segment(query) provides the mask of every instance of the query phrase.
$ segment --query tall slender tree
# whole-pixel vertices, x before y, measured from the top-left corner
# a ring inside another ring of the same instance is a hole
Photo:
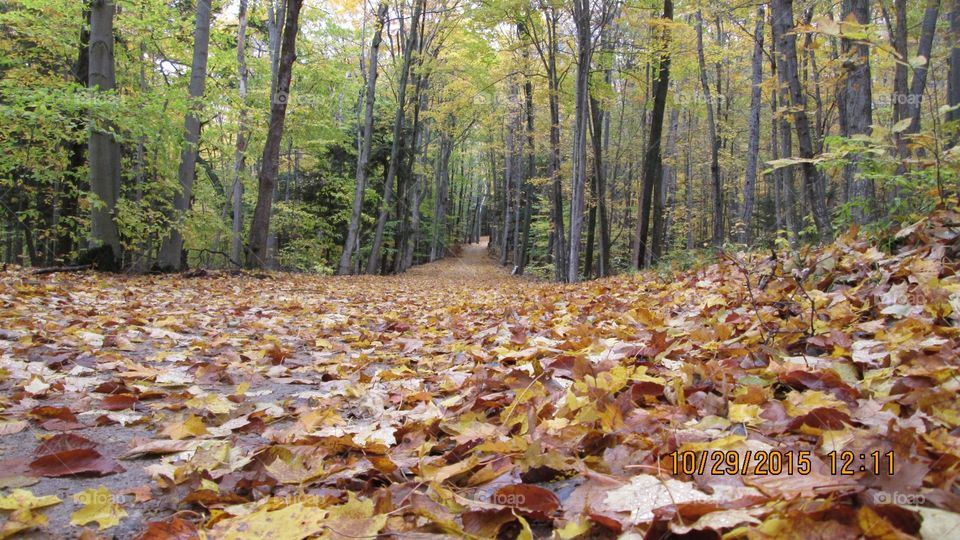
[[[814,150],[809,119],[807,114],[805,93],[799,77],[796,38],[793,19],[793,0],[772,0],[772,26],[778,54],[778,73],[790,99],[790,116],[795,127],[803,177],[804,189],[818,234],[823,240],[830,240],[832,233],[823,186],[818,177],[819,173],[812,162]]]
[[[282,39],[280,60],[277,73],[277,90],[272,101],[269,125],[261,162],[261,167],[258,179],[258,196],[249,235],[249,241],[245,264],[249,268],[261,268],[267,265],[267,241],[270,228],[270,217],[279,169],[279,158],[292,76],[292,70],[296,57],[296,40],[299,29],[299,18],[303,0],[288,0]]]
[[[723,187],[720,173],[719,154],[721,141],[717,132],[713,97],[708,79],[704,56],[703,23],[702,13],[698,10],[696,14],[697,24],[697,51],[700,77],[703,94],[706,102],[707,120],[708,133],[711,146],[710,170],[713,199],[713,214],[712,243],[716,248],[723,244],[724,237],[724,216]]]
[[[178,176],[180,188],[174,195],[173,204],[175,224],[171,229],[169,235],[163,242],[160,250],[158,263],[161,268],[173,270],[180,270],[183,264],[183,238],[181,230],[182,221],[190,207],[199,148],[200,122],[198,110],[202,107],[201,101],[205,93],[207,64],[208,60],[211,12],[211,0],[198,0],[196,6],[196,16],[194,36],[194,48],[189,87],[190,109],[185,120],[185,142],[182,150]]]
[[[405,46],[397,89],[397,109],[393,127],[390,159],[379,213],[375,230],[370,254],[366,268],[366,273],[371,274],[378,273],[383,246],[383,237],[393,198],[393,189],[399,167],[401,138],[404,127],[406,92],[413,59],[413,52],[418,42],[417,36],[420,26],[420,20],[424,8],[425,0],[415,0],[413,15],[411,19],[410,28]]]
[[[389,7],[385,1],[379,5],[376,15],[374,33],[371,43],[369,60],[367,66],[364,119],[362,140],[357,160],[357,166],[355,178],[356,184],[351,215],[343,251],[338,265],[338,274],[342,275],[350,273],[353,265],[352,260],[353,252],[357,247],[364,194],[366,185],[373,134],[374,111],[379,50],[382,40],[383,29]]]
[[[762,102],[763,61],[765,6],[761,3],[757,8],[757,17],[754,34],[754,47],[752,63],[750,112],[748,134],[747,160],[745,174],[742,213],[740,217],[743,229],[741,236],[741,241],[747,244],[752,244],[754,231],[753,218],[755,204],[757,175],[760,145],[760,122]]]
[[[842,37],[841,44],[845,76],[842,94],[845,136],[869,135],[873,123],[872,114],[873,104],[870,65],[870,48],[868,44],[854,38]],[[849,163],[844,168],[844,183],[850,187],[850,200],[854,202],[853,214],[855,222],[862,223],[869,221],[873,213],[871,208],[874,196],[872,182],[863,176],[858,165],[861,155],[853,154]],[[869,0],[843,0],[843,22],[844,34],[861,33],[861,28],[870,23],[871,12]]]
[[[103,269],[114,269],[118,267],[121,250],[120,236],[115,214],[116,205],[120,195],[120,146],[109,125],[93,126],[90,132],[88,148],[91,192],[98,199],[92,206],[91,233],[91,247],[103,249],[107,256],[101,257]],[[107,93],[116,89],[114,45],[114,18],[117,8],[112,0],[94,0],[91,7],[90,24],[89,86],[100,92]]]
[[[240,102],[239,121],[234,162],[234,178],[231,193],[232,218],[231,235],[231,256],[232,260],[239,263],[242,258],[243,190],[243,174],[246,167],[246,151],[248,144],[247,108],[248,88],[248,72],[246,58],[246,37],[248,18],[248,0],[240,0],[238,16],[238,28],[237,51],[239,91]]]
[[[655,185],[662,182],[662,161],[661,142],[669,82],[671,61],[670,47],[671,35],[668,30],[664,30],[658,41],[657,76],[653,91],[653,108],[643,167],[642,192],[640,198],[640,203],[636,241],[636,253],[635,268],[640,269],[645,267],[649,248],[648,241],[651,206],[654,194],[657,190]],[[673,14],[673,0],[664,0],[663,20],[672,22]]]

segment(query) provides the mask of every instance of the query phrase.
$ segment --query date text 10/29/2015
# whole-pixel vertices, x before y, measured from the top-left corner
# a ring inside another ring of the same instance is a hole
[[[672,459],[672,474],[677,475],[701,475],[705,474],[720,475],[771,475],[792,474],[807,475],[813,472],[812,451],[789,451],[785,452],[776,450],[760,451],[713,450],[701,451],[682,451],[678,450],[665,455]],[[894,451],[882,452],[877,450],[869,453],[857,453],[850,451],[832,451],[824,454],[832,475],[854,475],[859,473],[893,476],[895,471],[895,455]]]

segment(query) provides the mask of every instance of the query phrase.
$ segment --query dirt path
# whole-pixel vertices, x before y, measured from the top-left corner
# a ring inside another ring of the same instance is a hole
[[[72,513],[82,508],[72,497],[83,491],[104,486],[127,515],[105,533],[118,538],[133,538],[151,521],[162,520],[190,506],[179,502],[190,493],[187,482],[169,492],[159,489],[157,468],[176,463],[178,454],[164,452],[128,459],[118,457],[146,441],[167,440],[191,415],[201,419],[207,432],[179,439],[214,447],[226,445],[242,455],[253,455],[271,446],[262,426],[215,432],[231,419],[240,424],[273,409],[275,417],[263,417],[270,430],[295,427],[296,411],[315,406],[319,395],[344,391],[386,369],[453,370],[466,359],[451,354],[456,345],[497,326],[523,285],[488,256],[486,239],[479,244],[462,246],[459,256],[416,267],[400,276],[325,277],[279,273],[263,279],[214,273],[197,279],[180,276],[110,276],[87,273],[38,276],[13,271],[0,273],[1,367],[12,375],[0,380],[1,423],[30,419],[19,432],[5,434],[0,441],[0,496],[19,486],[40,496],[55,495],[63,502],[42,510],[49,524],[21,535],[30,538],[75,538],[83,529],[70,524]],[[120,463],[125,471],[101,477],[78,476],[42,477],[29,468],[45,438],[73,434],[96,443],[96,451]],[[106,411],[106,394],[97,391],[106,382],[137,399],[131,410]],[[57,414],[77,420],[64,431],[44,415]],[[24,390],[33,379],[51,387],[33,392]],[[245,397],[236,397],[241,383],[250,385]],[[235,473],[211,472],[218,480]],[[275,496],[291,492],[277,485]]]
[[[452,256],[433,263],[417,266],[411,269],[406,273],[395,278],[405,281],[437,280],[468,287],[477,286],[488,286],[499,281],[504,284],[512,279],[506,269],[498,266],[490,256],[488,250],[489,237],[482,237],[479,244],[468,244],[460,246],[460,256]]]

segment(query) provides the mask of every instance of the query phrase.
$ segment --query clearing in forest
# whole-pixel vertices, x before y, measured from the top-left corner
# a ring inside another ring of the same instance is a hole
[[[958,214],[943,212],[897,234],[893,254],[851,237],[799,256],[720,255],[719,263],[669,276],[646,273],[572,285],[549,284],[514,278],[488,260],[484,246],[464,246],[459,256],[392,277],[320,277],[290,274],[171,276],[115,276],[90,273],[38,275],[16,269],[0,273],[1,508],[8,517],[1,534],[65,537],[97,533],[118,537],[191,538],[199,530],[211,538],[400,537],[610,537],[624,531],[785,538],[800,529],[831,537],[916,535],[944,539],[958,535],[958,366],[960,299]]]

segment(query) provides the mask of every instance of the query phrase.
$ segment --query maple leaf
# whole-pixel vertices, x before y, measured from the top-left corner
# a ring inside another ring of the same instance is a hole
[[[116,502],[112,493],[105,487],[101,485],[96,489],[88,489],[74,495],[72,500],[84,506],[71,514],[70,523],[74,525],[81,526],[91,523],[96,522],[100,531],[111,528],[119,524],[122,519],[129,514]]]

